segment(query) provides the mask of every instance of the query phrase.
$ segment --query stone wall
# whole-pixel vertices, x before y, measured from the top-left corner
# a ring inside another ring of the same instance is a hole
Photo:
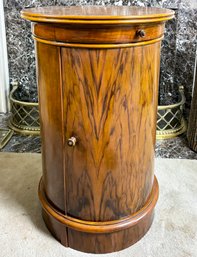
[[[196,50],[197,18],[197,0],[110,0],[45,0],[41,1],[35,0],[4,0],[4,5],[6,25],[9,63],[10,79],[19,81],[21,86],[18,92],[18,98],[24,100],[36,101],[37,97],[35,67],[35,62],[33,41],[31,35],[30,22],[24,20],[20,18],[20,12],[23,8],[50,5],[126,5],[149,6],[170,8],[176,11],[176,18],[166,23],[165,38],[162,43],[161,65],[160,84],[160,95],[159,100],[160,104],[169,104],[175,102],[177,99],[177,92],[179,84],[185,86],[185,92],[187,100],[186,108],[189,108],[191,99]]]

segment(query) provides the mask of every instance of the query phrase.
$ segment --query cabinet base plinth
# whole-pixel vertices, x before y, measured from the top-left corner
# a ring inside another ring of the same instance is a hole
[[[94,222],[76,219],[63,214],[56,210],[46,198],[43,187],[42,178],[39,187],[39,196],[42,206],[43,218],[47,227],[54,237],[63,245],[83,252],[92,253],[108,253],[122,250],[130,246],[135,243],[143,237],[149,229],[152,223],[154,214],[154,207],[157,201],[159,192],[157,179],[155,177],[151,193],[144,206],[137,212],[130,216],[119,220],[103,222]]]

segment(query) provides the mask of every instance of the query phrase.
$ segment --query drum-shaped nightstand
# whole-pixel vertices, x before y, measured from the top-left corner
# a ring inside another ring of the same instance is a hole
[[[42,143],[43,174],[39,187],[39,195],[43,210],[43,217],[48,228],[55,237],[64,245],[84,252],[101,253],[113,252],[126,248],[137,241],[148,231],[153,219],[153,212],[158,196],[158,185],[157,180],[154,176],[154,154],[159,73],[160,65],[160,46],[164,31],[165,21],[173,18],[174,12],[166,9],[133,7],[103,7],[95,6],[57,7],[32,8],[22,11],[22,17],[32,22],[32,31],[35,42],[36,49]]]

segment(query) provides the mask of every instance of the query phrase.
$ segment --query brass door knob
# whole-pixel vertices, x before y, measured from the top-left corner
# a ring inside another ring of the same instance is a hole
[[[144,30],[137,30],[136,34],[137,34],[138,37],[143,37],[141,38],[145,37],[146,34]]]
[[[76,142],[76,138],[73,136],[69,138],[67,142],[69,144],[67,145],[71,147],[75,146]]]

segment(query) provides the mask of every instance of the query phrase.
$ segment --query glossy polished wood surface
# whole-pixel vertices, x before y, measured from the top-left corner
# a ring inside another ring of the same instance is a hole
[[[48,197],[56,206],[58,208],[63,211],[65,210],[64,199],[64,165],[63,161],[64,147],[63,127],[62,118],[62,104],[61,97],[62,93],[61,82],[61,62],[60,47],[54,47],[49,45],[37,44],[36,50],[37,52],[37,62],[39,70],[38,77],[39,97],[39,101],[41,128],[42,134],[41,138],[42,142],[42,151],[43,173],[43,177],[45,185],[45,190]]]
[[[94,24],[96,21],[101,23],[106,19],[108,24],[116,21],[120,24],[125,22],[132,23],[136,21],[138,22],[142,22],[142,20],[149,23],[155,21],[167,20],[173,17],[174,13],[172,10],[161,8],[154,8],[127,6],[73,6],[67,7],[52,6],[48,7],[40,7],[27,9],[22,11],[21,14],[22,17],[32,21],[52,22],[65,23],[67,22],[72,24],[72,20],[75,20],[75,24],[81,20],[81,23],[91,23],[91,20]]]
[[[187,133],[187,137],[189,145],[189,146],[193,151],[197,152],[197,67],[196,65],[195,76],[195,80],[193,92],[193,96],[192,99],[190,112],[188,126]]]
[[[62,68],[65,72],[63,73],[64,125],[65,130],[64,134],[67,139],[73,135],[77,138],[77,144],[75,148],[65,147],[66,165],[66,175],[69,179],[67,186],[67,212],[71,216],[87,220],[99,221],[119,219],[133,213],[142,208],[152,188],[153,178],[153,163],[155,136],[155,117],[157,102],[157,89],[158,81],[159,65],[160,42],[143,47],[127,48],[100,50],[90,50],[66,48],[62,48]]]
[[[153,40],[162,37],[164,32],[164,28],[163,24],[159,24],[141,25],[142,26],[136,25],[129,26],[127,25],[119,27],[119,26],[106,25],[99,28],[100,24],[95,30],[95,26],[91,25],[79,25],[70,27],[69,25],[55,24],[52,25],[47,23],[35,23],[32,29],[33,36],[34,34],[38,38],[44,38],[45,40],[58,42],[65,43],[70,42],[74,43],[99,44],[119,44],[135,42],[144,42],[148,40]],[[140,37],[137,33],[139,30],[143,30],[145,33],[144,37]]]
[[[160,42],[163,36],[165,20],[172,18],[173,12],[165,9],[151,8],[122,7],[48,7],[42,8],[29,9],[22,12],[22,16],[33,21],[32,32],[35,39],[37,60],[37,68],[42,135],[43,175],[39,188],[39,196],[43,209],[43,217],[47,226],[51,232],[62,244],[84,252],[103,253],[116,251],[126,248],[137,241],[148,231],[153,219],[153,212],[158,196],[158,184],[154,174],[154,152],[156,125],[157,100],[160,62]]]

